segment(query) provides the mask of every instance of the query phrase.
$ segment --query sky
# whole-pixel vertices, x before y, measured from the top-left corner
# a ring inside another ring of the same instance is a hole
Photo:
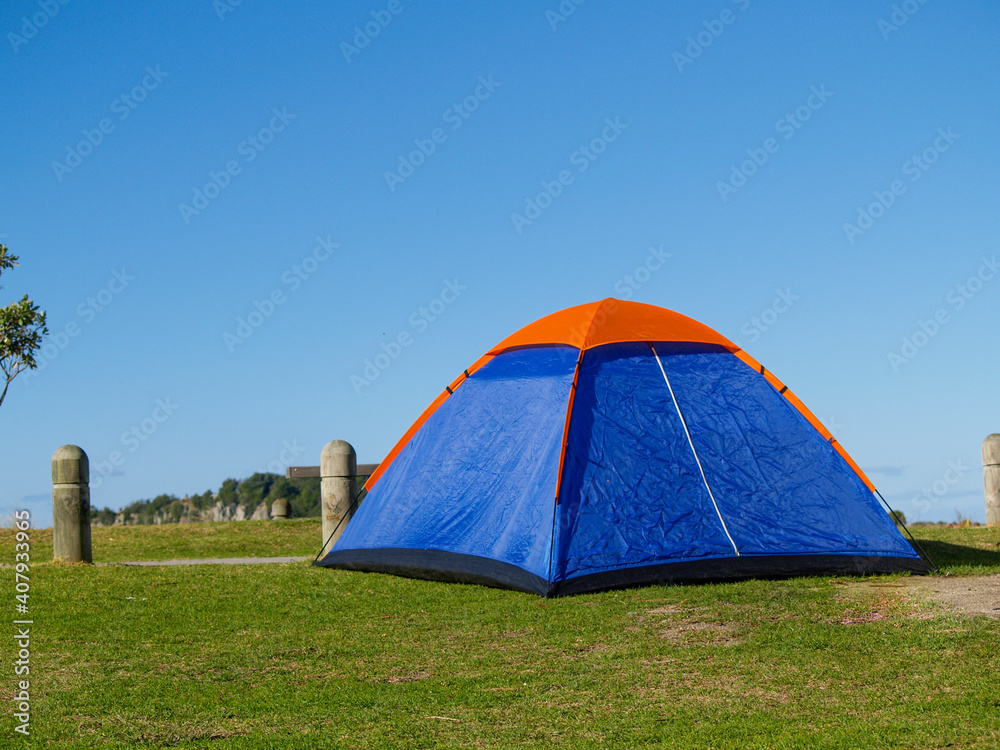
[[[736,342],[786,383],[832,431],[892,505],[913,521],[985,520],[980,444],[1000,427],[998,316],[1000,309],[1000,6],[989,0],[765,3],[754,0],[612,3],[598,0],[504,4],[389,1],[322,3],[207,0],[187,4],[11,0],[0,9],[0,164],[0,238],[21,261],[1,277],[0,305],[28,294],[49,316],[38,369],[18,375],[0,409],[0,516],[27,507],[40,527],[51,524],[50,455],[63,444],[79,444],[90,456],[92,506],[116,509],[139,499],[216,490],[226,478],[317,463],[328,440],[347,439],[363,463],[379,461],[432,399],[468,365],[505,336],[547,313],[612,296],[658,305],[695,318]]]

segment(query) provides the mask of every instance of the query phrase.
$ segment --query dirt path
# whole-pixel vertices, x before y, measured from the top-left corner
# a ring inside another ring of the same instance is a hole
[[[913,576],[902,580],[909,586],[926,596],[947,606],[971,615],[983,615],[1000,619],[1000,575],[967,577]]]

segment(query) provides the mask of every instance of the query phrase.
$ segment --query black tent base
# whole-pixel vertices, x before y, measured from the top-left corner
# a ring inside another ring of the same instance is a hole
[[[533,593],[548,597],[577,594],[643,585],[733,581],[750,578],[783,578],[803,576],[858,575],[901,573],[926,574],[930,569],[921,558],[850,555],[791,555],[745,556],[650,565],[591,574],[552,583],[516,566],[481,557],[433,550],[388,549],[344,550],[331,553],[315,564],[319,566],[359,571],[387,573],[412,578],[478,584]]]

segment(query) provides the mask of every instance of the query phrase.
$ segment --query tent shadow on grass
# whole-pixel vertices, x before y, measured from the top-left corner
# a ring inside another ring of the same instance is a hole
[[[928,540],[918,540],[921,546],[933,562],[943,571],[952,566],[962,566],[985,567],[1000,571],[1000,549],[984,549],[973,546],[961,545],[948,542]]]

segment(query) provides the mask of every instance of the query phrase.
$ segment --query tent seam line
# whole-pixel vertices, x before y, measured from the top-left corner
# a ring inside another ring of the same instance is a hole
[[[549,546],[550,552],[547,578],[548,592],[546,598],[553,589],[552,573],[554,557],[555,537],[557,517],[559,510],[559,499],[562,488],[562,474],[564,469],[570,425],[572,420],[572,411],[575,400],[576,386],[581,363],[584,355],[584,349],[581,348],[576,361],[568,398],[566,417],[560,452],[559,471],[556,481],[557,486],[553,506],[553,515]]]
[[[729,531],[707,479],[689,431],[684,417],[664,368],[655,347],[650,343],[650,347],[653,352],[665,381],[694,457],[703,481],[721,524],[726,535],[732,545],[737,556],[742,556]]]

